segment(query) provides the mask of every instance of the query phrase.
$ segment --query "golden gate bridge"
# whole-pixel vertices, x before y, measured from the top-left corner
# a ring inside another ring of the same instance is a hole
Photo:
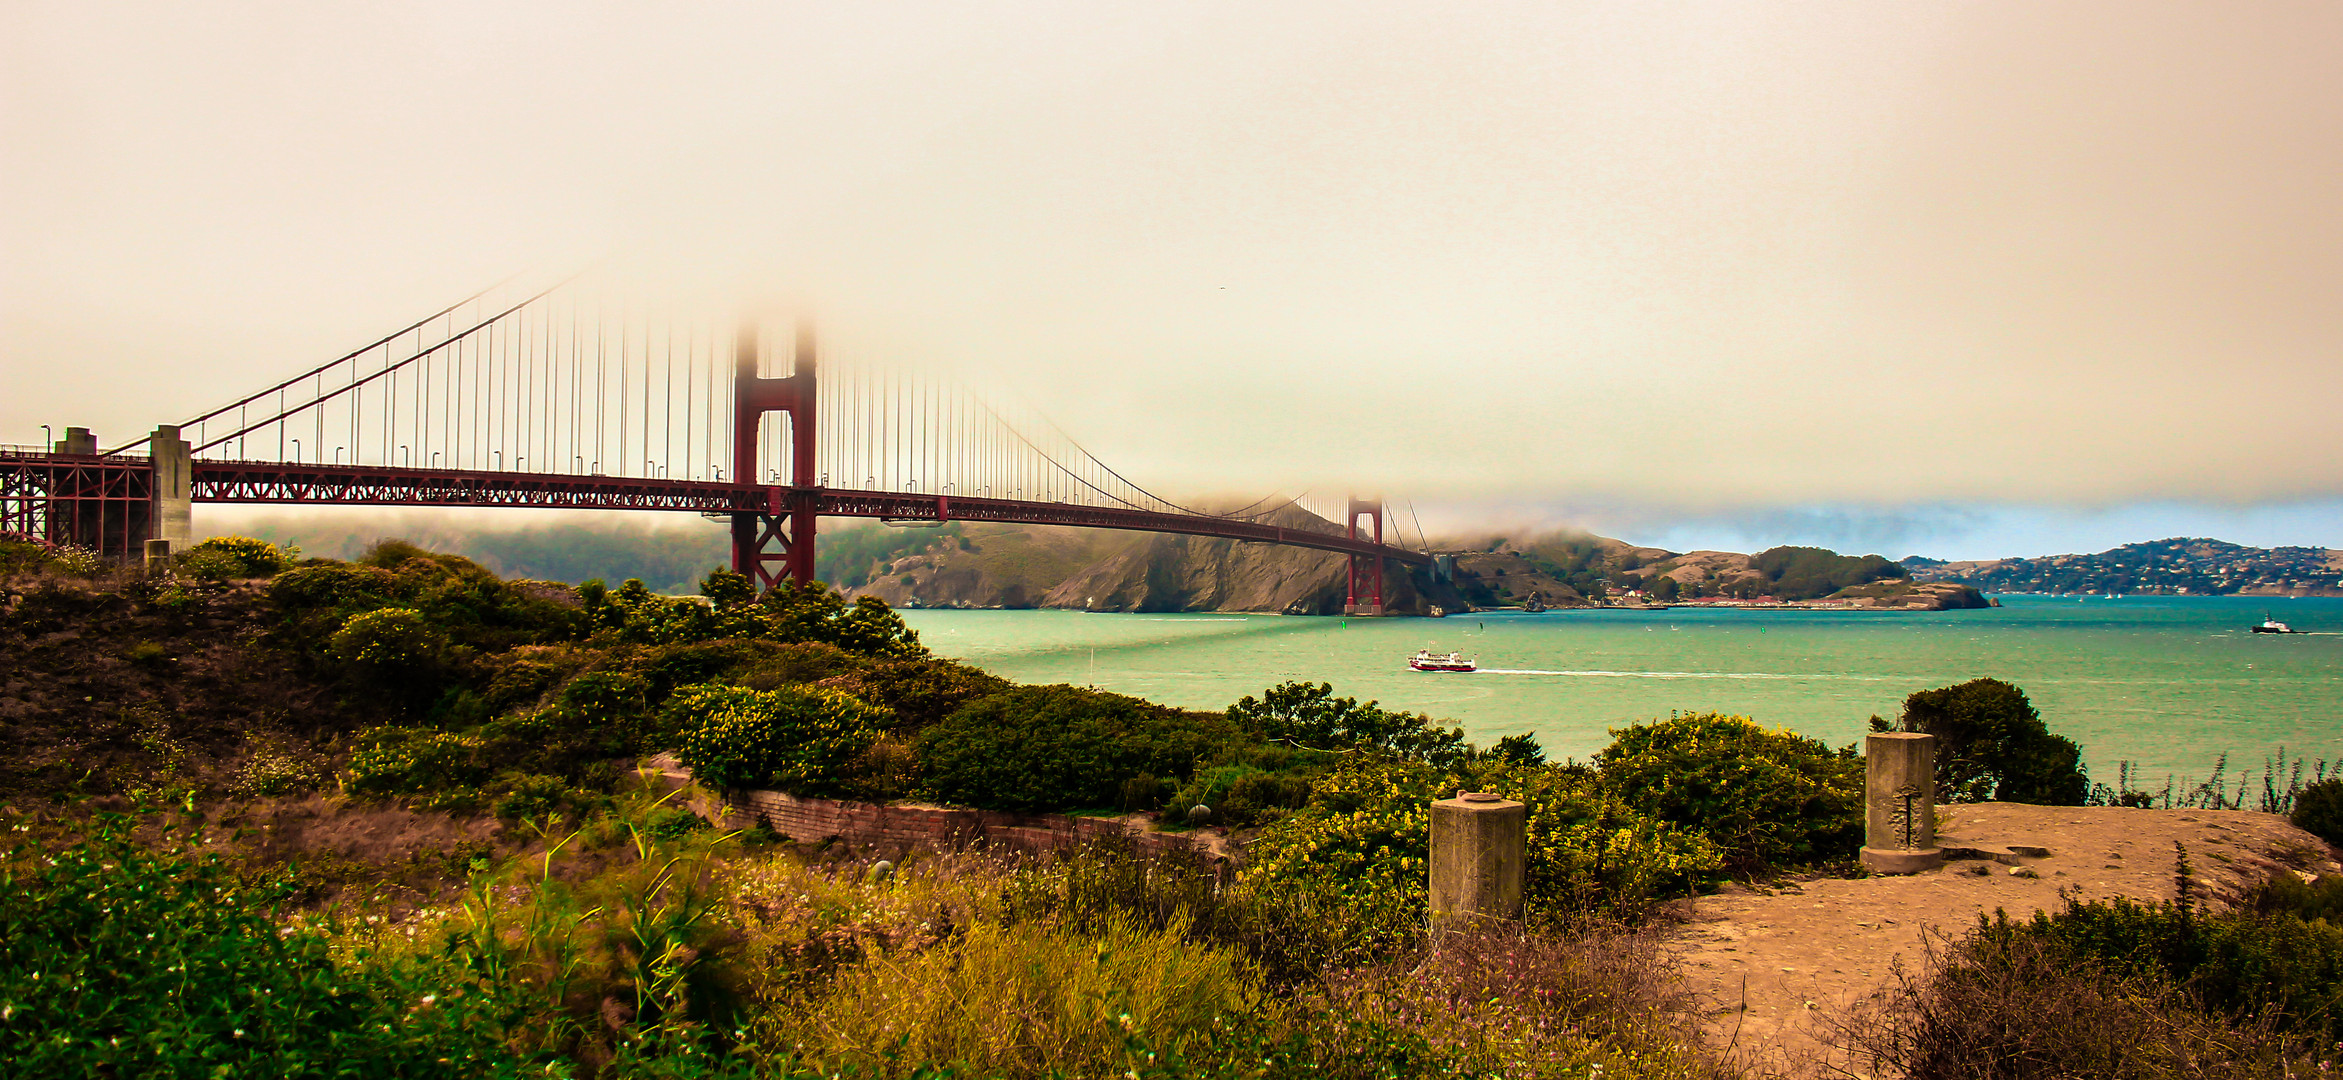
[[[130,560],[157,539],[180,551],[190,542],[193,503],[541,508],[695,512],[730,522],[733,567],[763,587],[813,580],[819,518],[874,518],[896,524],[991,522],[1152,531],[1304,547],[1348,556],[1346,613],[1381,614],[1386,563],[1430,565],[1430,554],[1384,543],[1383,501],[1344,497],[1340,524],[1286,512],[1307,497],[1263,499],[1229,512],[1208,512],[1155,494],[1115,471],[1045,419],[1019,415],[954,382],[866,365],[822,365],[811,330],[800,323],[787,356],[769,366],[760,325],[721,327],[712,315],[675,315],[574,278],[537,289],[496,284],[347,354],[127,444],[104,448],[88,429],[75,427],[49,446],[0,448],[0,530]]]

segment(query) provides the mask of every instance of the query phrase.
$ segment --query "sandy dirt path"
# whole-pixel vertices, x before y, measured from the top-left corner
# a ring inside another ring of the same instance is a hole
[[[2059,907],[2061,890],[2073,889],[2085,898],[2169,899],[2175,895],[2175,842],[2185,845],[2198,882],[2216,902],[2230,902],[2274,873],[2298,866],[2321,872],[2341,871],[2330,848],[2274,815],[2249,812],[2056,807],[1987,803],[1949,806],[1939,841],[1949,847],[2039,847],[2045,857],[2003,856],[2010,863],[1968,859],[1951,861],[1942,869],[1912,876],[1816,880],[1759,891],[1737,888],[1679,903],[1685,921],[1675,935],[1687,983],[1708,1002],[1707,1034],[1719,1046],[1731,1046],[1771,1073],[1795,1077],[1864,1075],[1830,1051],[1832,1022],[1886,983],[1896,958],[1916,970],[1924,932],[1932,928],[1958,934],[1998,908],[2016,917]]]

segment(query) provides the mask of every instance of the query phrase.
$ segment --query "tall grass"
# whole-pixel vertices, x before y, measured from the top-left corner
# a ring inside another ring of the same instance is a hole
[[[2231,788],[2228,753],[2218,755],[2209,774],[2201,782],[2168,774],[2159,788],[2152,790],[2137,785],[2143,782],[2132,761],[2119,761],[2116,784],[2094,783],[2084,805],[2167,809],[2252,810],[2277,814],[2291,813],[2303,788],[2335,776],[2343,776],[2343,762],[2293,757],[2281,745],[2274,755],[2266,756],[2258,777],[2250,767],[2239,771]]]
[[[1091,1077],[1119,1074],[1131,1068],[1129,1035],[1184,1058],[1209,1056],[1216,1037],[1253,1015],[1263,1002],[1259,975],[1232,951],[1191,941],[1180,921],[1158,931],[1119,914],[1088,934],[1034,924],[976,923],[946,946],[871,955],[839,972],[834,981],[771,1004],[749,1028],[756,1041],[826,1063],[858,1066],[889,1076],[888,1061],[945,1063],[971,1075]]]
[[[2180,1078],[2221,1077],[2254,1080],[2328,1075],[2310,1048],[2278,1030],[2274,1017],[2232,1019],[2207,1012],[2169,982],[2122,972],[2078,957],[2053,941],[2031,936],[1981,932],[1962,939],[1931,938],[1918,973],[1898,965],[1889,988],[1840,1024],[1841,1046],[1867,1075],[1899,1076],[1909,1080],[2066,1080],[2073,1077]]]

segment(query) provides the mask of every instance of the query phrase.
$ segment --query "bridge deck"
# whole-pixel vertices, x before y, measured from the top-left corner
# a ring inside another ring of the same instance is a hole
[[[769,513],[780,509],[796,489],[706,481],[489,471],[441,470],[197,459],[192,464],[190,496],[196,503],[481,507],[686,511],[712,514]],[[1429,565],[1431,556],[1343,535],[1285,528],[1260,522],[1117,507],[952,495],[816,488],[818,515],[926,521],[969,521],[1151,531],[1304,547],[1349,555],[1377,556],[1409,564]],[[73,502],[78,481],[101,461],[108,473],[144,467],[145,459],[121,455],[99,458],[82,455],[0,453],[0,498],[26,502]]]

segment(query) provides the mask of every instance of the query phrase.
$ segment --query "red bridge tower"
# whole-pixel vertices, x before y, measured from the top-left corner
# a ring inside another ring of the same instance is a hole
[[[1380,556],[1364,556],[1352,553],[1348,558],[1348,587],[1344,609],[1344,615],[1368,615],[1379,616],[1384,613],[1383,560]],[[1363,515],[1371,520],[1373,542],[1380,548],[1382,544],[1383,506],[1380,498],[1365,501],[1352,496],[1347,500],[1346,527],[1348,537],[1353,540],[1359,539],[1359,520]],[[1370,592],[1362,602],[1361,585],[1368,585]],[[1368,564],[1362,568],[1362,558]]]
[[[766,508],[763,512],[739,512],[732,514],[733,570],[748,576],[761,592],[789,579],[801,584],[814,581],[816,516],[820,492],[815,460],[816,404],[816,352],[810,324],[799,324],[790,376],[770,379],[761,375],[757,330],[753,323],[742,326],[736,341],[734,396],[736,411],[733,440],[734,477],[742,484],[757,484],[760,424],[767,412],[787,413],[790,435],[790,470],[785,484],[764,485]]]

